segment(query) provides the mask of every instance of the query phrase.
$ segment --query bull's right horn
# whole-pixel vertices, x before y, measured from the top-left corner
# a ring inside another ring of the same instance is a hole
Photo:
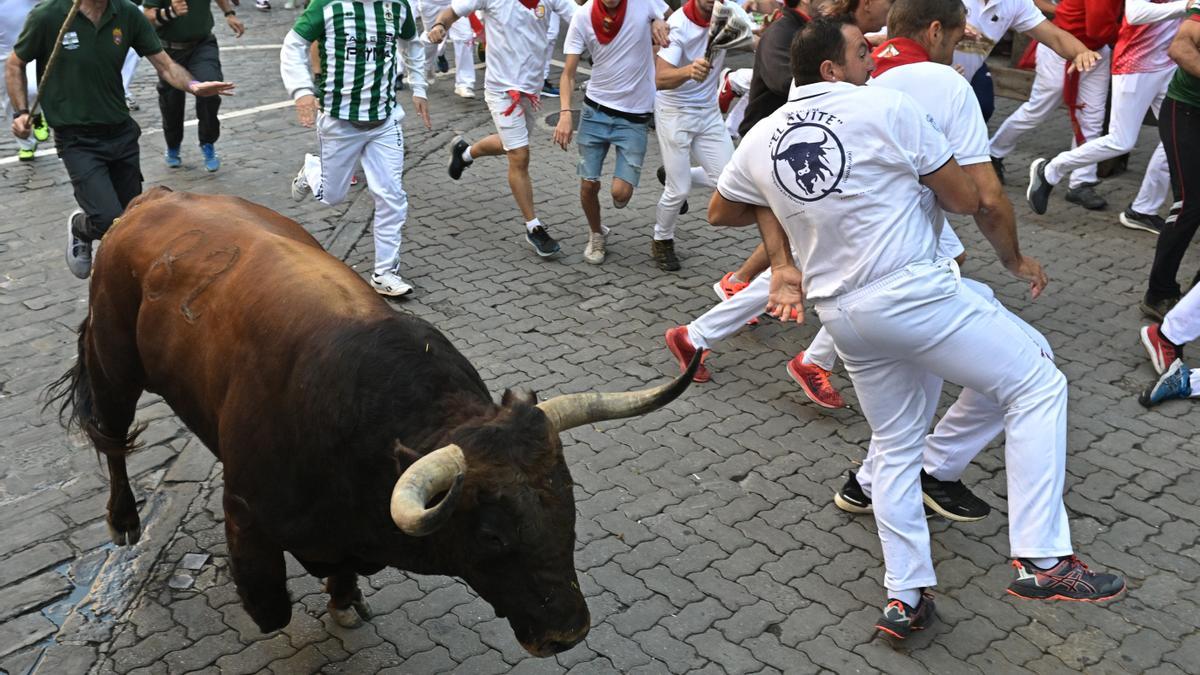
[[[451,444],[436,450],[422,457],[409,466],[397,481],[393,489],[390,505],[391,516],[397,527],[410,536],[427,536],[442,526],[454,512],[466,471],[466,462],[460,446]],[[445,495],[437,506],[427,509],[428,501],[444,491]]]

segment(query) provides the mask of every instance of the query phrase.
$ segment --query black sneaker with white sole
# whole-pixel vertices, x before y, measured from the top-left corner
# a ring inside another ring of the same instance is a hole
[[[1139,304],[1139,308],[1143,315],[1160,323],[1165,320],[1165,316],[1180,300],[1182,296],[1177,296],[1152,300],[1147,294]]]
[[[1131,206],[1125,209],[1119,216],[1119,222],[1125,227],[1131,229],[1146,231],[1157,235],[1161,233],[1165,226],[1165,220],[1155,214],[1147,214],[1134,211]]]
[[[1048,569],[1041,569],[1025,558],[1013,560],[1012,565],[1016,571],[1016,578],[1007,589],[1008,594],[1027,599],[1061,600],[1094,602],[1109,600],[1121,594],[1125,589],[1125,580],[1119,575],[1089,571],[1088,566],[1073,555],[1060,558],[1057,564]]]
[[[870,497],[866,496],[857,480],[855,472],[851,471],[842,489],[834,494],[834,503],[838,508],[851,513],[863,514],[872,512],[872,501]]]
[[[1049,196],[1054,186],[1047,181],[1044,170],[1049,161],[1043,158],[1038,158],[1031,163],[1029,183],[1026,194],[1027,201],[1034,212],[1040,215],[1046,213]]]
[[[450,141],[449,148],[450,156],[448,166],[448,171],[449,175],[452,179],[457,180],[461,177],[463,170],[471,163],[464,159],[463,154],[470,146],[461,136],[456,136]]]
[[[560,253],[560,245],[547,231],[544,227],[539,225],[531,230],[527,230],[526,239],[535,250],[540,257],[550,257]]]
[[[665,167],[659,166],[656,172],[656,176],[661,185],[665,185],[666,178]],[[686,198],[679,210],[679,214],[682,215],[688,213],[690,207]]]
[[[876,629],[898,639],[905,639],[914,631],[922,630],[931,625],[935,619],[935,608],[932,594],[926,589],[922,589],[921,598],[915,608],[897,599],[890,600],[884,609],[882,617],[876,623]]]
[[[973,494],[961,481],[941,481],[931,476],[922,470],[920,475],[923,500],[927,508],[948,519],[960,522],[974,522],[984,518],[991,512],[991,506]]]
[[[1103,197],[1096,193],[1094,188],[1095,184],[1083,184],[1077,187],[1069,188],[1065,195],[1065,199],[1069,202],[1079,205],[1088,210],[1101,210],[1107,207],[1107,202]]]

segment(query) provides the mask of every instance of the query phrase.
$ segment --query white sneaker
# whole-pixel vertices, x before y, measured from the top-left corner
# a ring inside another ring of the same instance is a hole
[[[464,98],[475,98],[474,92],[472,88],[464,85],[460,85],[455,87],[454,92],[457,96]]]
[[[385,296],[394,297],[398,297],[407,295],[413,292],[413,287],[407,283],[397,274],[392,271],[382,275],[373,274],[370,283],[377,293]]]
[[[596,232],[590,232],[588,243],[584,250],[583,256],[585,261],[591,264],[600,264],[605,260],[606,254],[606,239],[605,234]]]
[[[303,165],[291,183],[291,196],[294,201],[299,202],[304,200],[307,193],[312,191],[306,180]]]
[[[256,0],[255,4],[255,8],[260,11],[268,12],[272,9],[269,0]]]

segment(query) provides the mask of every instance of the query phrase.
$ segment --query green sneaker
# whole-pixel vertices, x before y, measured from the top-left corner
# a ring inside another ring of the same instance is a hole
[[[35,159],[35,149],[31,148],[29,149],[19,149],[18,154],[18,159],[23,162],[27,161],[31,161]]]
[[[50,135],[50,131],[44,116],[40,114],[36,116],[33,128],[33,135],[36,140],[40,142],[44,142],[48,140]]]

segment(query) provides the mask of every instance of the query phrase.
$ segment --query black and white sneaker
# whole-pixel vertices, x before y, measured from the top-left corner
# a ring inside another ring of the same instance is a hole
[[[664,166],[659,166],[656,172],[656,176],[661,185],[665,186],[666,175]],[[688,213],[690,207],[688,201],[685,199],[679,210],[679,214],[682,215]]]
[[[1026,194],[1027,200],[1032,210],[1039,215],[1046,213],[1049,196],[1054,186],[1049,183],[1045,177],[1045,166],[1049,163],[1045,158],[1038,158],[1030,164],[1030,180]]]
[[[560,245],[553,237],[549,235],[545,227],[539,225],[531,230],[527,229],[526,238],[530,245],[534,248],[538,255],[544,258],[554,256],[560,252]]]
[[[922,470],[920,476],[924,503],[927,508],[948,519],[959,522],[973,522],[985,518],[991,511],[990,506],[971,492],[961,481],[941,481],[931,476]]]
[[[81,227],[82,222],[86,217],[82,210],[76,208],[67,219],[68,234],[65,255],[67,265],[72,274],[78,279],[87,279],[91,272],[93,260],[92,255],[92,242],[81,238],[75,232],[81,228],[76,227],[77,221]]]
[[[884,609],[882,617],[876,623],[876,629],[898,639],[905,639],[914,631],[922,630],[931,625],[935,619],[935,608],[932,594],[926,589],[922,589],[921,597],[916,608],[911,607],[902,601],[897,599],[890,600]]]
[[[872,501],[870,497],[866,496],[857,480],[855,472],[851,471],[842,489],[834,494],[834,502],[837,507],[848,512],[858,514],[872,513]]]
[[[471,163],[464,159],[463,154],[470,146],[461,136],[455,136],[450,142],[449,147],[450,157],[448,165],[449,176],[456,181],[461,177],[463,170]]]
[[[1088,210],[1101,210],[1107,208],[1107,201],[1094,190],[1096,183],[1090,183],[1071,188],[1065,193],[1065,199],[1069,202],[1079,205]]]
[[[1125,227],[1131,229],[1146,231],[1157,235],[1161,233],[1165,226],[1165,220],[1155,214],[1151,214],[1135,212],[1130,205],[1119,216],[1119,222]]]
[[[1007,589],[1007,593],[1027,599],[1061,600],[1094,602],[1107,600],[1115,597],[1125,590],[1125,580],[1118,575],[1090,571],[1075,555],[1062,557],[1057,564],[1048,569],[1041,569],[1025,558],[1013,560],[1012,565],[1016,571],[1016,578]]]

